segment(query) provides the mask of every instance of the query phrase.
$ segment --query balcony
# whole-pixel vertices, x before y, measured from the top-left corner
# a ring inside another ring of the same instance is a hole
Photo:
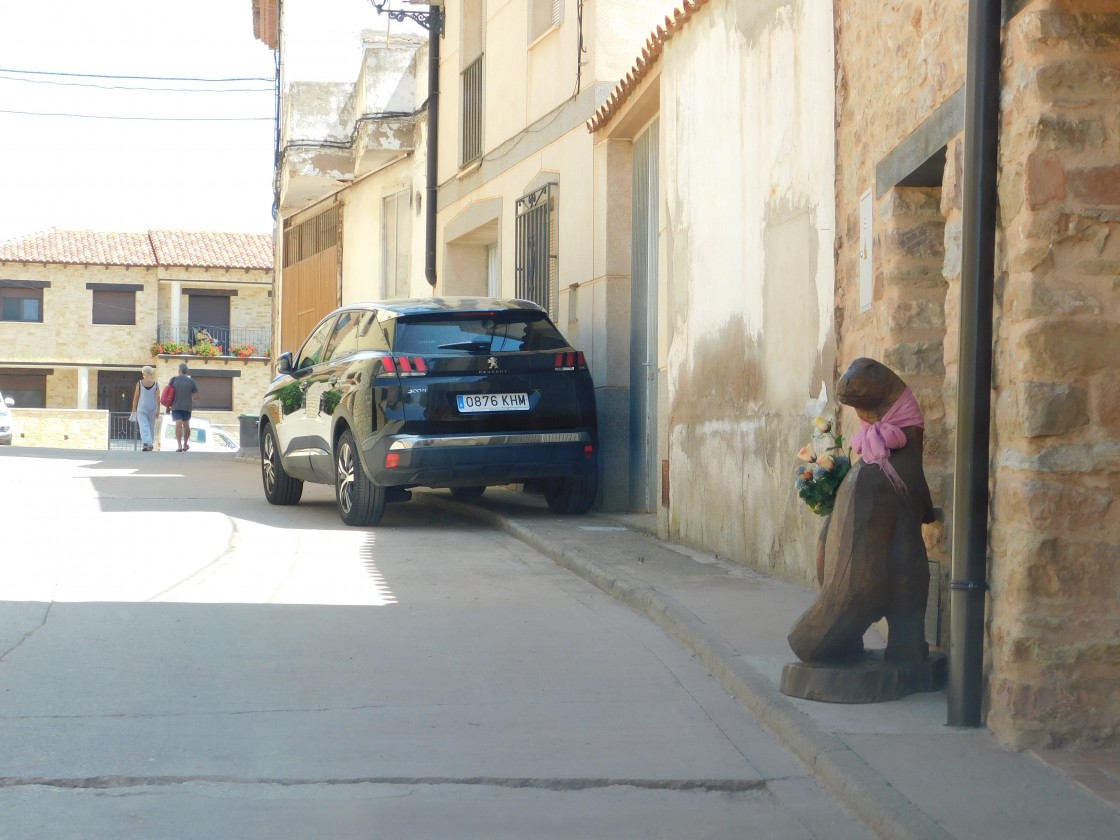
[[[258,359],[271,357],[272,330],[267,328],[241,328],[199,324],[181,325],[160,324],[157,328],[157,337],[152,346],[152,355],[183,355],[205,357]]]

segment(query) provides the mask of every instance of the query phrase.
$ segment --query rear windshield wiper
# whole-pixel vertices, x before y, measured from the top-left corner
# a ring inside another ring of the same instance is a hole
[[[474,352],[489,352],[491,344],[490,340],[480,341],[467,341],[441,344],[438,349],[445,350],[464,350]]]

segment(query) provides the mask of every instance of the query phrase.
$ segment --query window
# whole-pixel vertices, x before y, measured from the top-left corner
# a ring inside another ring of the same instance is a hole
[[[530,0],[529,11],[529,41],[531,44],[551,29],[560,25],[563,19],[563,0]]]
[[[205,375],[191,371],[191,375],[199,389],[199,398],[194,404],[194,408],[198,410],[222,410],[229,411],[233,409],[233,377]]]
[[[22,322],[43,322],[43,287],[50,284],[32,281],[0,281],[0,320]]]
[[[404,316],[396,320],[393,348],[395,353],[428,355],[437,353],[466,355],[480,353],[532,351],[550,351],[569,348],[568,343],[544,314],[538,311],[524,310],[497,313],[493,316],[483,316],[473,313],[442,315]]]
[[[355,310],[342,312],[336,323],[325,360],[332,362],[353,354],[358,351],[358,333],[357,329],[362,312]]]
[[[461,111],[460,166],[466,166],[481,157],[483,149],[483,110],[484,62],[486,27],[486,0],[463,0],[461,32]]]
[[[410,287],[411,237],[410,190],[404,190],[383,199],[382,216],[382,270],[383,292],[386,297],[405,297],[409,295]]]
[[[358,331],[358,342],[359,350],[387,351],[389,346],[384,330],[379,322],[375,311],[369,311],[363,314]]]
[[[127,325],[135,325],[135,307],[136,295],[135,291],[114,291],[94,289],[92,293],[93,298],[92,319],[92,324]]]
[[[10,370],[0,372],[0,392],[6,397],[13,399],[16,407],[21,408],[46,408],[46,380],[48,375],[48,371],[36,372]]]
[[[483,140],[483,119],[484,57],[480,56],[462,72],[462,102],[461,151],[460,166],[466,166],[481,157]]]
[[[301,370],[317,364],[323,359],[323,354],[327,340],[330,336],[336,318],[332,316],[321,322],[304,344],[299,353],[293,366],[293,370]]]
[[[557,310],[557,286],[556,265],[557,259],[555,209],[557,184],[551,183],[519,199],[516,204],[515,298],[534,301],[554,317]]]

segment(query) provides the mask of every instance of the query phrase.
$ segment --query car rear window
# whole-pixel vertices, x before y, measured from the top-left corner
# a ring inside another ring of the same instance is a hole
[[[569,348],[569,344],[544,314],[526,311],[491,313],[446,313],[398,318],[394,326],[393,349],[394,353],[427,355],[442,354],[463,354],[530,351],[549,351]]]

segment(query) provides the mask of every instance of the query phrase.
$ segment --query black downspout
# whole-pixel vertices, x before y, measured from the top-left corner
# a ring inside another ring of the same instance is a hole
[[[443,27],[442,8],[430,4],[429,33],[429,59],[427,116],[428,122],[426,171],[425,278],[433,288],[437,285],[436,264],[436,235],[438,180],[437,156],[438,142],[440,41]]]
[[[976,727],[981,724],[986,573],[988,548],[989,450],[991,400],[995,242],[999,124],[1001,0],[969,0],[963,179],[962,265],[959,340],[958,415],[954,477],[948,709],[947,725]]]

